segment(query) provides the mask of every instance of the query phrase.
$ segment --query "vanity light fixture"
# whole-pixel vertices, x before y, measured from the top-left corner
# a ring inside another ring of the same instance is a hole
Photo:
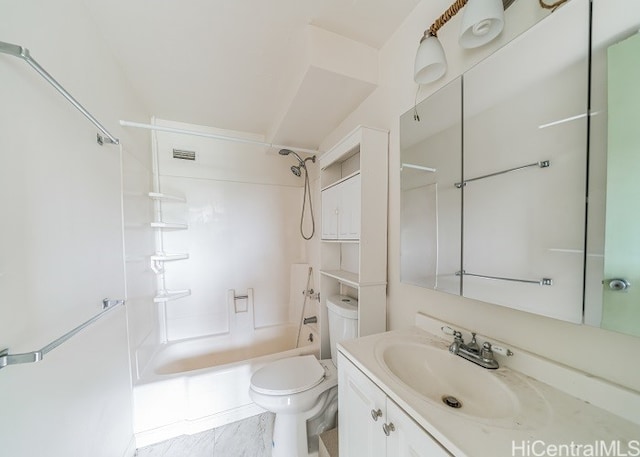
[[[437,37],[438,30],[443,26],[465,6],[459,40],[460,46],[464,48],[475,48],[488,43],[497,37],[501,32],[504,26],[504,5],[502,0],[456,0],[423,34],[416,56],[414,70],[414,80],[420,84],[430,83],[440,78],[445,74],[447,67],[446,58],[443,47]]]

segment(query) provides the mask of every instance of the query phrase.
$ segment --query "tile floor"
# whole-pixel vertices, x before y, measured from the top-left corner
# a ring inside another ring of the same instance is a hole
[[[275,414],[267,412],[247,419],[193,435],[186,435],[139,449],[137,451],[137,457],[271,457],[271,439]]]

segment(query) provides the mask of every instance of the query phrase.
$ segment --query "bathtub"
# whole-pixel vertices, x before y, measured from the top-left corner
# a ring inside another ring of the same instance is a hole
[[[263,409],[254,404],[249,397],[249,385],[252,374],[267,363],[280,358],[305,354],[319,354],[318,334],[313,327],[304,326],[301,338],[308,345],[295,349],[298,325],[289,324],[254,330],[250,340],[228,334],[175,342],[163,345],[138,377],[133,389],[134,409],[134,430],[137,446],[142,447],[185,434],[193,434],[262,413]],[[308,341],[308,334],[313,334],[313,343]]]

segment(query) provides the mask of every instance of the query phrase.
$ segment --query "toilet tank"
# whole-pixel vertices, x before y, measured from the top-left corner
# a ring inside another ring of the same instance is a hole
[[[336,295],[327,298],[326,304],[328,309],[329,331],[329,336],[332,362],[337,366],[337,343],[344,340],[356,338],[358,335],[358,300],[344,295]]]

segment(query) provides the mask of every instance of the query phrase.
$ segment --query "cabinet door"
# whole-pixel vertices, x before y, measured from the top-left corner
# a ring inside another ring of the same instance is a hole
[[[340,353],[338,362],[339,380],[338,386],[339,390],[339,456],[344,457],[386,457],[386,437],[382,429],[385,419],[385,407],[386,395],[360,371],[344,357]]]
[[[361,205],[361,180],[360,175],[356,175],[340,184],[339,198],[338,223],[338,238],[343,239],[360,239]]]
[[[393,423],[393,430],[389,432],[389,436],[387,439],[387,456],[393,456],[422,457],[447,457],[451,456],[437,441],[416,423],[400,408],[391,400],[387,398],[386,411],[386,422],[388,428]]]
[[[322,191],[321,195],[322,217],[322,239],[338,239],[338,216],[339,194],[339,186],[334,186]]]

